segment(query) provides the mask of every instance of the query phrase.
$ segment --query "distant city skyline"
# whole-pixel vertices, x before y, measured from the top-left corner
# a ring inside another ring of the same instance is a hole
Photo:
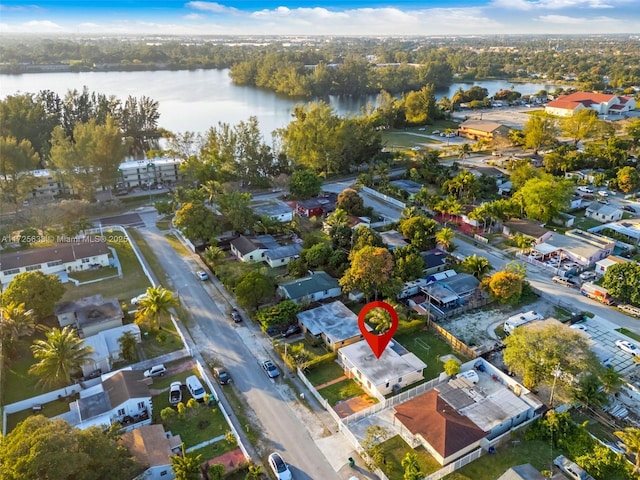
[[[63,1],[49,0],[0,0],[0,33],[71,34],[102,34],[129,35],[133,34],[188,35],[357,35],[375,36],[426,35],[565,34],[640,34],[640,0],[505,0],[410,1],[352,0],[321,3],[307,0],[266,0],[259,2],[246,0],[213,2],[205,1],[145,0],[114,0],[109,2],[86,0]]]

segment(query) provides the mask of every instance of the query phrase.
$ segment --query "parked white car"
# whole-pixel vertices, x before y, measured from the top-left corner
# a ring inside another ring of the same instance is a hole
[[[598,191],[597,194],[602,197],[608,197],[609,195],[610,194],[606,191]]]
[[[144,293],[142,294],[132,298],[130,302],[132,305],[136,305],[141,301],[149,297],[148,296],[146,293]]]
[[[589,281],[595,279],[597,275],[596,273],[592,271],[587,271],[589,272],[584,272],[579,275],[580,279],[584,281]]]
[[[578,185],[577,190],[584,193],[590,193],[590,194],[594,193],[594,190],[592,188],[584,186],[579,186]]]
[[[630,354],[635,357],[636,356],[640,356],[640,349],[634,344],[628,341],[624,340],[618,340],[614,343],[617,347],[625,352]]]

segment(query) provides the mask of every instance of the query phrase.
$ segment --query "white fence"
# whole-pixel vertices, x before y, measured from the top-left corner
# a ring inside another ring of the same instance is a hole
[[[375,190],[368,187],[362,187],[362,190],[366,193],[370,195],[380,199],[386,202],[401,208],[406,208],[406,204],[398,199],[392,197],[381,193]]]

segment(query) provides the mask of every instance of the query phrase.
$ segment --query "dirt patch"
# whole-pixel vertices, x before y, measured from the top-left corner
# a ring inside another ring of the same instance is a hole
[[[496,306],[492,308],[479,310],[462,315],[454,319],[448,320],[441,324],[444,328],[469,346],[479,346],[490,347],[498,340],[493,330],[502,323],[509,317],[519,312],[525,311],[534,310],[540,313],[545,317],[554,315],[554,306],[543,300],[539,300],[531,304],[515,309],[509,306]]]
[[[364,409],[368,408],[376,403],[371,397],[364,395],[354,397],[338,403],[333,407],[336,412],[340,418],[344,418]]]

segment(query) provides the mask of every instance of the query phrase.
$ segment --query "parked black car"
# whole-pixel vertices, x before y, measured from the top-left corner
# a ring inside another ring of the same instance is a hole
[[[220,385],[224,385],[228,384],[233,381],[232,380],[229,374],[225,369],[221,368],[215,368],[213,371],[215,376],[218,381]]]
[[[231,317],[235,324],[236,323],[242,322],[242,317],[238,311],[238,310],[234,308],[231,312]]]

